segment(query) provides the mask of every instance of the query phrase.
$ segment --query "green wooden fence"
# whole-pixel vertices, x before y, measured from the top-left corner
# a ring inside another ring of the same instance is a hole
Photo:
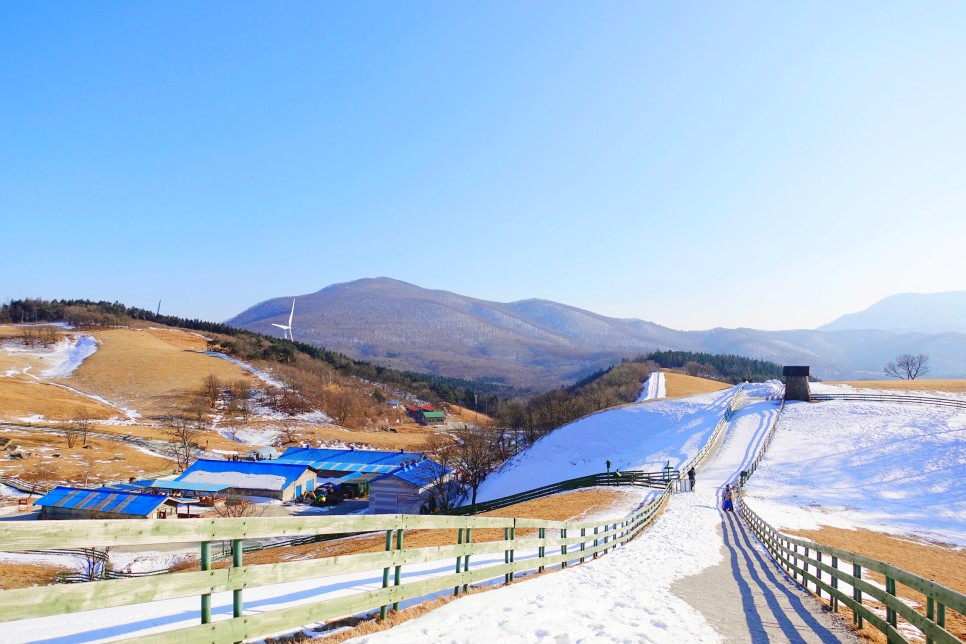
[[[860,628],[867,622],[885,635],[890,644],[909,641],[898,630],[899,617],[922,633],[928,644],[958,643],[962,641],[945,629],[947,608],[966,617],[966,596],[953,590],[882,561],[781,533],[758,516],[743,500],[740,494],[749,478],[758,468],[774,436],[785,405],[784,400],[754,459],[736,483],[737,492],[735,502],[740,514],[775,561],[797,584],[821,597],[827,597],[833,611],[837,611],[840,603],[852,609],[855,624]],[[897,582],[921,594],[926,598],[925,614],[897,597]],[[865,570],[881,574],[885,579],[885,590],[861,578]],[[878,615],[862,601],[876,600],[885,607],[885,617]]]
[[[737,502],[740,513],[779,566],[799,585],[829,599],[833,611],[837,611],[840,603],[852,609],[854,621],[860,628],[867,622],[885,635],[889,642],[909,642],[898,630],[899,618],[918,629],[929,643],[952,644],[962,641],[945,629],[947,622],[947,609],[966,616],[966,596],[937,583],[883,562],[858,554],[783,534],[764,521],[738,497]],[[926,599],[926,605],[917,610],[897,596],[897,583],[923,595]],[[885,579],[885,589],[862,578],[865,571],[880,573]],[[863,602],[870,599],[880,602],[885,608],[885,616],[880,616]]]
[[[451,588],[457,594],[471,584],[492,580],[512,581],[516,575],[570,565],[600,556],[634,539],[657,515],[672,491],[669,483],[656,499],[615,522],[563,522],[515,518],[402,515],[375,515],[296,518],[213,518],[174,520],[86,520],[55,522],[0,522],[0,551],[185,543],[201,543],[202,570],[134,578],[0,591],[0,622],[102,609],[176,598],[199,596],[199,625],[133,638],[139,642],[232,642],[266,635],[326,620],[379,608],[384,615],[389,606]],[[375,533],[386,533],[386,551],[259,565],[244,565],[241,556],[245,539],[284,536]],[[381,588],[258,614],[244,614],[244,589],[273,584],[317,579],[368,571],[383,579]],[[455,562],[455,572],[401,584],[403,566],[436,561]],[[455,538],[450,544],[411,548],[404,547],[404,534],[426,530],[450,530]],[[211,542],[231,540],[237,554],[229,568],[211,569]],[[234,591],[233,618],[211,622],[211,594]],[[472,539],[483,529],[503,530],[503,539],[485,541]],[[480,565],[474,557],[503,552],[503,564]]]

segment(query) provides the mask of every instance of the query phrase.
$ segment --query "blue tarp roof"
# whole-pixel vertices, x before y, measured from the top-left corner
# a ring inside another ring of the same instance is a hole
[[[156,480],[151,483],[150,487],[156,489],[208,492],[217,492],[232,487],[229,485],[214,483],[192,482],[188,482],[173,480]]]
[[[197,460],[176,479],[170,482],[174,485],[190,477],[194,483],[211,483],[216,482],[222,485],[219,489],[224,489],[229,487],[255,489],[258,485],[245,485],[243,480],[230,481],[230,474],[249,475],[276,476],[284,478],[284,482],[277,489],[285,489],[304,474],[309,465],[283,462],[279,460],[267,461],[241,461]],[[212,476],[213,481],[204,481],[204,473],[211,473],[219,476]]]
[[[426,459],[421,461],[411,464],[373,480],[373,482],[390,477],[394,477],[420,487],[424,487],[438,481],[444,476],[452,472],[452,470],[429,459]]]
[[[120,491],[86,489],[63,486],[58,486],[36,501],[35,505],[54,507],[88,510],[95,512],[126,514],[140,516],[148,516],[167,500],[167,496]]]
[[[404,462],[422,459],[423,454],[394,451],[351,450],[301,448],[289,448],[274,462],[281,463],[295,463],[310,466],[318,470],[363,473],[388,473],[397,468]]]

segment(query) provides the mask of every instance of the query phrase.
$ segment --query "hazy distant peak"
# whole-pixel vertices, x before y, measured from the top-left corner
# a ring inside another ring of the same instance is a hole
[[[883,299],[862,311],[845,315],[818,329],[824,331],[832,331],[862,329],[876,329],[894,331],[912,331],[925,333],[956,332],[966,332],[966,291],[950,291],[939,293],[928,294],[918,293],[903,293],[890,296]]]

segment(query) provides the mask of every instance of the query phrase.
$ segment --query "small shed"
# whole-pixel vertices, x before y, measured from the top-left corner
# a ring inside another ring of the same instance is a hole
[[[783,375],[787,380],[785,390],[785,400],[791,400],[810,401],[809,375],[810,366],[783,366]]]
[[[286,501],[301,497],[304,493],[315,489],[317,473],[314,469],[306,465],[273,461],[237,461],[197,460],[180,476],[169,482],[171,488],[179,490],[178,486],[187,483],[198,483],[221,486],[221,490],[227,495],[254,497],[266,497]]]
[[[424,426],[431,425],[441,425],[445,424],[445,413],[438,411],[423,411],[419,418],[419,423]]]
[[[432,489],[434,485],[447,481],[453,471],[429,459],[425,459],[396,469],[392,472],[374,479],[369,483],[370,499],[369,514],[416,514],[432,505]]]
[[[167,518],[175,515],[175,500],[163,495],[105,489],[89,489],[64,486],[58,486],[33,503],[41,508],[40,519],[49,520],[74,519],[132,519]]]

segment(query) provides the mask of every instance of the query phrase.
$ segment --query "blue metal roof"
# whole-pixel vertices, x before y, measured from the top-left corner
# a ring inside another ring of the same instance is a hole
[[[392,472],[373,480],[372,482],[385,478],[394,477],[419,487],[424,487],[438,481],[444,476],[448,475],[452,470],[438,463],[429,459],[426,459],[404,466]]]
[[[229,487],[254,489],[261,487],[257,484],[245,484],[243,476],[270,476],[283,478],[284,482],[277,489],[285,489],[304,474],[310,465],[284,462],[278,460],[270,461],[233,461],[211,460],[197,460],[178,477],[170,483],[175,484],[189,478],[193,479],[191,483],[210,483],[222,485],[217,489],[224,489]],[[205,474],[211,474],[211,481],[204,481]],[[232,480],[231,474],[240,475],[238,479]]]
[[[164,496],[121,491],[99,490],[58,486],[36,501],[34,505],[85,510],[97,512],[142,516],[148,516],[168,499]]]
[[[403,462],[423,459],[423,454],[394,451],[352,450],[302,448],[289,448],[274,462],[279,463],[296,463],[310,466],[317,470],[363,473],[388,473],[399,467]]]

